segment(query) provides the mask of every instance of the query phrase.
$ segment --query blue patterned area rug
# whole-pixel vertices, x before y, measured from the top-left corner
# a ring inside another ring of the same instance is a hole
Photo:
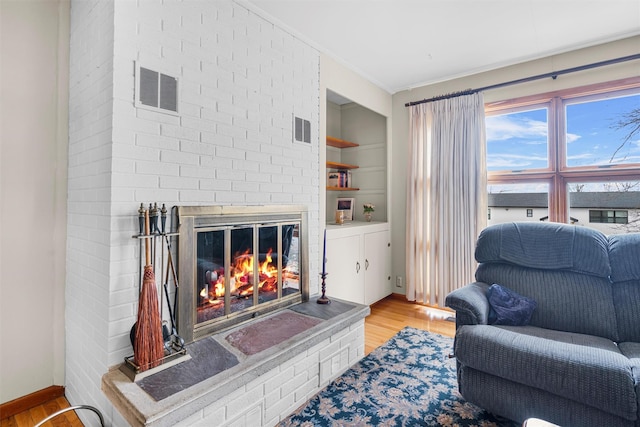
[[[480,427],[507,426],[512,427],[518,424],[495,417],[472,404],[464,401],[457,390],[455,359],[448,357],[453,347],[453,339],[408,326],[383,345],[373,351],[341,376],[332,382],[286,419],[281,422],[279,426],[400,426],[476,426]]]

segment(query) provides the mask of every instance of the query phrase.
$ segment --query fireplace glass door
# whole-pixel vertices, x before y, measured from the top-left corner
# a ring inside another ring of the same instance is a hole
[[[204,324],[213,322],[219,319],[231,317],[238,313],[255,310],[264,305],[274,304],[291,297],[299,297],[301,290],[299,266],[300,254],[299,236],[300,230],[300,222],[278,222],[206,227],[196,231],[196,253],[197,259],[194,303],[196,324]]]

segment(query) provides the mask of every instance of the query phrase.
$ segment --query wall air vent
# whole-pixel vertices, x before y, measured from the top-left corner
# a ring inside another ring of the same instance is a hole
[[[310,121],[294,116],[294,141],[296,142],[311,143],[311,138]]]
[[[141,108],[145,108],[168,113],[178,113],[178,79],[174,77],[140,66],[136,66],[136,83],[135,106]]]

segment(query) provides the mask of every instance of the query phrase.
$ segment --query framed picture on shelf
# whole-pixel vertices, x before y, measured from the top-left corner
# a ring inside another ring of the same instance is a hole
[[[344,221],[353,221],[353,210],[355,202],[355,198],[337,198],[336,203],[336,210],[344,211]]]

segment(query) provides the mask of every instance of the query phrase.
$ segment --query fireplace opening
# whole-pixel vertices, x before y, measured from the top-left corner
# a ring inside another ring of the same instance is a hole
[[[299,280],[299,244],[299,224],[281,224],[277,225],[255,225],[197,231],[197,323],[201,323],[272,301],[301,292]],[[230,258],[226,257],[225,242],[231,240]],[[258,242],[257,257],[254,248],[254,242]]]
[[[279,206],[268,207],[262,206],[246,207],[213,206],[209,207],[176,207],[179,236],[178,254],[179,264],[180,292],[178,296],[178,331],[187,342],[201,338],[266,313],[308,300],[306,225],[306,213],[302,208]]]

